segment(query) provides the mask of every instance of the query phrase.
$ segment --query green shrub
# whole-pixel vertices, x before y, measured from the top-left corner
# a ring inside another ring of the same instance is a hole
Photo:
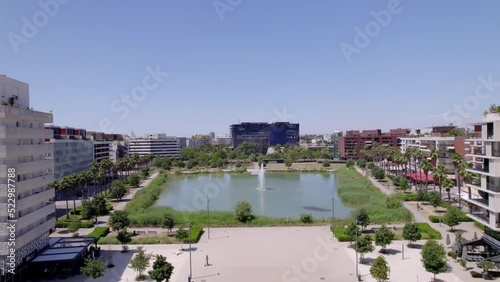
[[[449,251],[448,254],[448,256],[454,259],[457,259],[458,255],[454,252],[453,251]]]
[[[189,243],[191,240],[191,243],[197,243],[201,237],[201,236],[203,233],[203,227],[199,226],[195,226],[191,227],[191,238],[186,238],[188,239],[184,240],[185,243]]]
[[[130,211],[130,214],[146,209],[152,206],[156,201],[163,190],[166,179],[165,175],[160,175],[155,179],[146,187],[140,190],[135,194],[134,198],[130,201],[126,207],[126,211]]]
[[[475,226],[480,229],[483,230],[484,230],[485,226],[479,222],[478,221],[474,221],[474,226]]]
[[[388,197],[386,201],[386,205],[388,209],[396,209],[402,207],[402,199],[405,197],[400,193],[393,193]]]
[[[375,164],[372,162],[368,162],[367,164],[367,168],[371,170],[375,167]]]
[[[467,216],[465,212],[461,212],[460,219],[459,217],[459,222],[473,222],[474,220],[468,217]],[[429,220],[433,223],[439,223],[439,218],[441,217],[441,222],[444,223],[443,220],[443,218],[440,216],[429,216]]]
[[[98,239],[98,240],[103,237],[106,237],[109,233],[110,230],[109,227],[97,227],[87,236],[90,237],[94,237]]]
[[[311,214],[303,213],[300,216],[300,220],[302,223],[309,224],[313,222],[313,218]]]
[[[482,278],[482,274],[478,272],[474,271],[470,271],[471,277],[474,278]]]
[[[73,224],[78,221],[63,219],[61,220],[57,220],[55,226],[57,228],[67,228],[72,224]],[[95,224],[91,221],[85,221],[85,220],[79,222],[79,228],[92,228],[94,225]]]
[[[76,209],[76,214],[75,212],[72,208],[72,210],[70,210],[70,215],[81,215],[82,209],[83,211],[83,206],[78,206]],[[107,214],[111,211],[113,210],[113,205],[109,203],[106,204],[106,209],[107,213],[105,214]],[[105,215],[104,213],[103,215]],[[84,228],[83,226],[82,228]]]
[[[429,239],[433,239],[438,240],[442,239],[442,236],[440,232],[434,229],[427,223],[417,223],[419,222],[415,223],[415,224],[421,232],[427,234],[429,237]]]

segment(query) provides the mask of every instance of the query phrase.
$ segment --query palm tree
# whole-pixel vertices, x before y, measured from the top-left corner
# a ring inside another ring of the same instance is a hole
[[[462,162],[459,169],[459,174],[462,179],[464,183],[470,183],[474,177],[475,175],[471,172],[466,170],[472,166],[472,164],[467,162]],[[461,190],[459,187],[459,197],[460,199],[459,204],[459,208],[461,205]],[[469,196],[470,194],[470,186],[469,189]]]
[[[79,182],[79,178],[77,174],[71,174],[68,176],[66,176],[68,182],[69,188],[70,192],[71,191],[73,202],[74,208],[74,212],[76,216],[76,197],[80,183]]]
[[[444,178],[441,184],[442,187],[445,188],[446,191],[448,195],[448,203],[451,204],[451,198],[450,191],[451,193],[451,188],[454,187],[453,181],[446,177],[447,178]]]
[[[68,220],[69,218],[69,207],[68,196],[70,189],[70,188],[67,178],[66,180],[65,177],[60,180],[55,181],[49,184],[48,186],[62,193],[65,199],[66,203],[66,216]]]
[[[87,195],[90,199],[89,191],[87,191],[87,186],[91,183],[93,178],[91,173],[89,171],[85,171],[79,174],[79,181],[82,186],[83,184],[82,193],[82,201],[85,201],[86,199],[85,193],[87,193]]]
[[[428,177],[429,173],[432,169],[432,166],[429,160],[425,159],[421,162],[420,166],[425,176],[425,181],[426,191],[428,188]]]
[[[422,160],[424,157],[424,156],[421,150],[417,149],[416,149],[414,153],[415,165],[415,171],[417,171],[417,163],[421,164]],[[418,173],[420,177],[420,179],[422,179],[421,175],[422,177],[421,165],[419,169],[418,168]]]
[[[434,149],[431,149],[430,153],[429,154],[430,159],[431,157],[431,161],[435,166],[439,165],[437,163],[439,157],[439,153],[438,150]]]
[[[451,161],[454,167],[454,171],[456,180],[456,184],[459,191],[459,209],[460,207],[460,200],[461,202],[460,193],[461,189],[460,184],[460,179],[459,170],[464,160],[463,156],[461,154],[455,153],[451,159]]]
[[[439,165],[433,168],[433,174],[435,182],[436,183],[438,184],[440,195],[442,198],[442,185],[445,178],[446,180],[447,176],[446,169],[443,165]]]
[[[413,147],[408,147],[404,153],[404,157],[405,156],[407,162],[406,166],[407,170],[407,174],[411,176],[411,160],[415,149]]]
[[[94,176],[96,180],[100,187],[101,193],[103,192],[103,187],[105,183],[106,179],[106,174],[104,169],[103,168],[99,168],[96,175]]]

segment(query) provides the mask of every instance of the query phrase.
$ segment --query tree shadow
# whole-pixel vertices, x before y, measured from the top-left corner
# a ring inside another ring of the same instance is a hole
[[[409,246],[407,246],[408,248],[413,249],[422,249],[422,246],[424,245],[420,244],[412,244]]]
[[[372,265],[372,263],[376,260],[373,258],[365,258],[363,262],[360,264],[365,265]]]
[[[379,253],[387,255],[396,255],[401,253],[401,251],[400,250],[390,249],[384,249],[382,252],[382,249]]]

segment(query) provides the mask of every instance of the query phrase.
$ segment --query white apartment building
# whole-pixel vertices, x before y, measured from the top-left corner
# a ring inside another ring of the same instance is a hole
[[[212,140],[213,145],[224,145],[231,146],[232,144],[232,138],[230,134],[226,134],[224,135],[220,135],[216,136],[216,138]]]
[[[401,152],[404,154],[408,148],[412,147],[418,149],[423,152],[425,156],[428,156],[431,150],[436,149],[439,155],[439,156],[435,165],[443,165],[447,170],[448,174],[454,174],[454,167],[451,159],[455,153],[455,137],[437,137],[427,136],[425,137],[405,138],[407,137],[400,138],[401,142]]]
[[[55,226],[55,205],[53,200],[55,195],[54,189],[48,189],[47,185],[54,181],[53,168],[53,144],[45,143],[45,139],[49,139],[53,136],[51,130],[45,129],[45,123],[51,123],[53,119],[52,114],[31,110],[29,102],[29,88],[28,84],[15,80],[4,75],[0,75],[0,135],[0,277],[6,273],[6,257],[9,253],[8,239],[10,235],[7,230],[8,218],[8,169],[15,169],[15,199],[16,239],[15,243],[16,255],[16,261],[18,265],[31,259],[38,251],[49,245],[49,230]]]
[[[488,114],[484,117],[483,122],[474,124],[477,138],[465,140],[470,143],[471,151],[468,155],[473,166],[469,171],[476,175],[480,178],[467,184],[468,192],[463,198],[469,205],[469,211],[468,216],[490,228],[496,231],[500,231],[500,114]]]
[[[180,158],[180,142],[179,138],[173,137],[168,137],[163,134],[149,134],[142,138],[134,138],[127,140],[128,144],[128,152],[130,156],[136,153],[141,156],[146,155],[152,154],[156,156],[174,158]]]

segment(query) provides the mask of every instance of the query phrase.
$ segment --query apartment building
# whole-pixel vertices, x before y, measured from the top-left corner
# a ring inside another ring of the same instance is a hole
[[[352,130],[346,131],[345,136],[338,136],[338,148],[340,159],[344,160],[351,159],[358,159],[363,156],[360,153],[361,149],[372,146],[375,142],[382,146],[393,147],[398,147],[400,144],[400,139],[408,134],[408,129],[391,129],[388,133],[384,133],[379,129],[375,130],[362,130],[364,131]]]
[[[201,135],[197,134],[199,135],[194,135],[190,138],[187,141],[187,147],[190,148],[197,148],[201,147],[205,145],[209,145],[212,143],[212,139],[210,135]]]
[[[469,205],[468,216],[478,221],[494,231],[500,231],[500,114],[486,114],[482,122],[474,124],[477,137],[466,140],[469,144],[471,148],[470,153],[466,155],[469,157],[472,168],[468,170],[478,177],[478,178],[466,184],[468,192],[463,198]]]
[[[52,131],[45,128],[45,124],[53,121],[52,114],[33,110],[30,106],[29,99],[29,84],[10,78],[5,75],[0,75],[0,214],[0,281],[5,277],[7,268],[6,264],[9,253],[8,239],[10,235],[7,229],[9,217],[8,210],[8,171],[16,170],[9,179],[15,179],[15,199],[16,239],[15,243],[16,257],[15,261],[18,267],[33,258],[37,252],[48,246],[49,242],[49,231],[55,226],[55,205],[53,200],[55,195],[54,189],[50,189],[46,186],[54,180],[53,170],[54,164],[53,156],[54,145],[44,141],[52,137]]]
[[[141,138],[132,138],[127,140],[128,146],[128,152],[130,156],[136,153],[141,156],[146,155],[153,154],[154,156],[174,158],[180,158],[180,142],[179,138],[173,137],[169,137],[164,134],[149,134]]]

